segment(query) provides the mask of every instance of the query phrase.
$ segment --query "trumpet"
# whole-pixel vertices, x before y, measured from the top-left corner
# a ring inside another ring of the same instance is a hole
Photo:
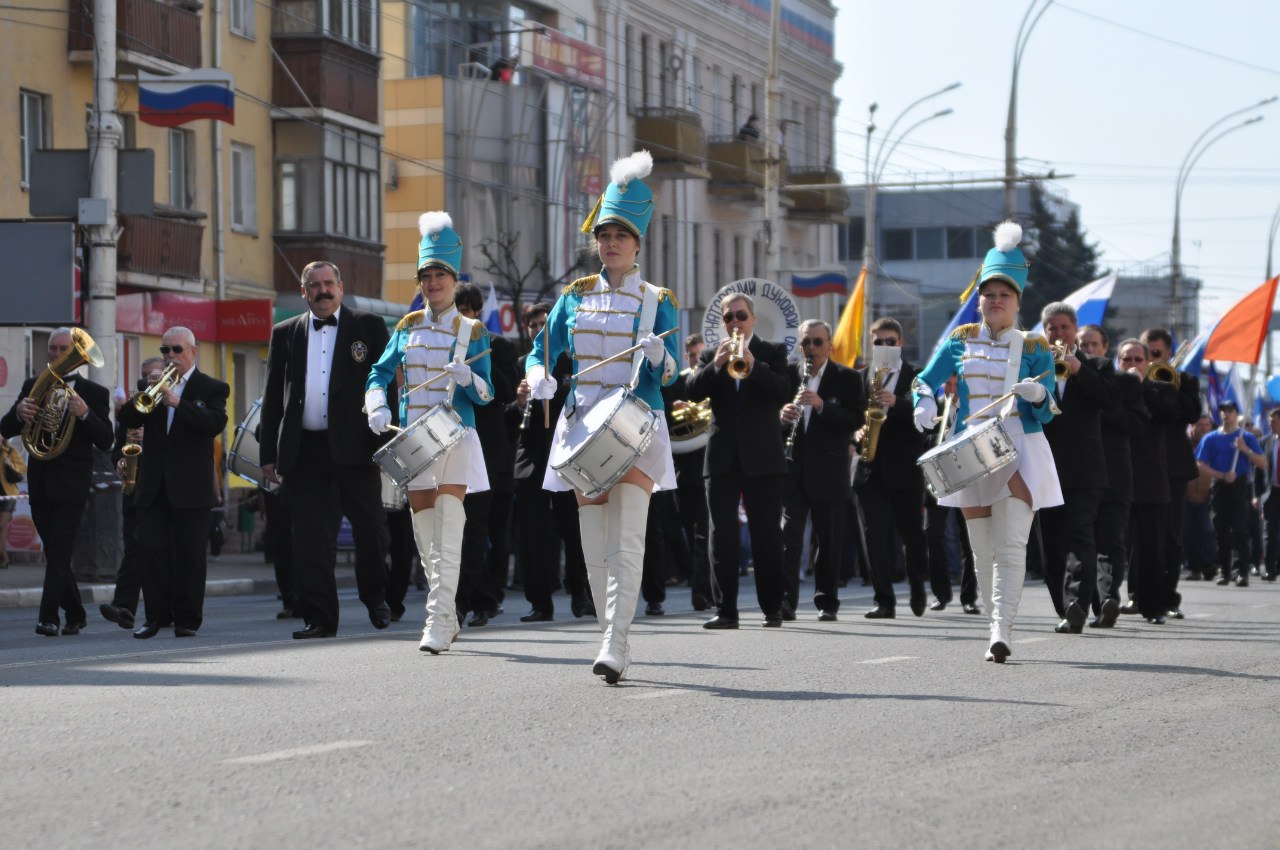
[[[123,493],[128,494],[132,493],[136,486],[139,457],[142,451],[141,445],[134,443],[128,443],[121,447],[124,463],[124,469],[122,477],[123,483]]]
[[[1070,368],[1066,362],[1066,357],[1075,355],[1077,351],[1077,346],[1073,345],[1069,346],[1062,342],[1057,342],[1052,345],[1054,364],[1054,373],[1055,381],[1060,382],[1065,382],[1071,375]]]
[[[735,329],[732,334],[731,341],[730,357],[726,367],[729,375],[737,381],[750,375],[751,368],[744,355],[743,350],[744,343],[740,332]]]
[[[170,389],[177,383],[179,376],[178,367],[170,363],[164,370],[159,378],[148,388],[139,392],[134,398],[133,403],[135,408],[144,415],[152,412],[160,402],[165,391]]]
[[[1161,361],[1150,363],[1147,372],[1147,379],[1156,383],[1160,383],[1171,384],[1175,389],[1180,388],[1180,372],[1167,362]]]

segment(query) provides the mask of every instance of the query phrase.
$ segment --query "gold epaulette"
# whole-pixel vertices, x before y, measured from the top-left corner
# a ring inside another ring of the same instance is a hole
[[[425,316],[425,310],[418,310],[405,315],[397,324],[394,330],[397,332],[407,327],[420,324]]]
[[[1050,350],[1050,345],[1045,337],[1041,335],[1032,336],[1028,335],[1024,343],[1024,353],[1032,354],[1033,353]]]
[[[566,295],[573,294],[582,295],[593,290],[598,279],[598,275],[590,275],[575,280],[562,291],[562,295]]]
[[[958,339],[963,340],[977,335],[980,325],[976,322],[959,326],[949,335],[953,339]]]
[[[488,335],[488,329],[481,321],[476,321],[472,324],[471,333],[471,340],[474,341],[486,338]]]
[[[664,300],[670,300],[676,310],[680,309],[679,303],[674,293],[670,290],[666,288],[660,288],[659,293],[659,304]]]

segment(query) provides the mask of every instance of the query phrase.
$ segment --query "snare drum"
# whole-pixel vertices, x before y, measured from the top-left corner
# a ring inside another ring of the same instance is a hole
[[[1016,446],[1000,418],[993,418],[967,429],[951,439],[922,455],[917,462],[923,473],[930,492],[937,498],[944,498],[960,491],[1017,460],[1018,454]]]
[[[227,471],[269,492],[275,492],[279,485],[265,480],[261,472],[259,430],[262,400],[260,397],[252,405],[243,423],[237,426],[234,440],[230,451],[227,455],[225,464]]]
[[[401,431],[390,441],[373,455],[373,459],[394,484],[405,487],[464,438],[466,427],[457,413],[449,404],[443,402],[434,406],[423,416]]]
[[[398,511],[407,508],[407,490],[405,486],[397,484],[383,471],[380,475],[381,483],[381,495],[383,507],[387,511]]]
[[[575,416],[565,427],[560,441],[552,447],[549,462],[551,468],[587,498],[595,498],[606,492],[625,475],[645,452],[658,430],[660,414],[656,413],[627,387],[619,387],[606,394],[583,416]]]

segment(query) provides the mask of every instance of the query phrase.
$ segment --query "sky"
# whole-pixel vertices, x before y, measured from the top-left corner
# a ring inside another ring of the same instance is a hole
[[[1102,267],[1137,273],[1142,266],[1167,268],[1170,256],[1176,175],[1197,137],[1221,117],[1280,93],[1280,3],[1264,0],[1070,0],[1051,4],[1033,31],[1020,66],[1017,147],[1020,172],[1074,175],[1050,185],[1078,206],[1088,237],[1099,245]],[[914,100],[959,80],[963,86],[917,107],[898,129],[947,106],[955,112],[919,126],[897,148],[885,167],[884,180],[938,179],[953,171],[976,177],[1003,174],[1004,138],[1015,38],[1030,0],[833,0],[837,9],[836,58],[845,66],[835,92],[841,103],[836,122],[837,161],[849,183],[863,179],[868,104],[879,103],[875,122],[882,132]],[[1265,280],[1268,229],[1280,203],[1280,101],[1242,114],[1238,121],[1260,114],[1265,120],[1225,136],[1209,148],[1190,173],[1182,198],[1182,262],[1186,274],[1203,279],[1200,320],[1204,326]]]

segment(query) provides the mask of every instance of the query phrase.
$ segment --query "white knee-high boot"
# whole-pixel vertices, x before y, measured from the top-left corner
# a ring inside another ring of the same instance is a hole
[[[992,583],[992,611],[990,655],[995,662],[1002,662],[1011,652],[1011,630],[1016,617],[1026,573],[1026,549],[1034,514],[1032,508],[1020,499],[1009,497],[996,502],[992,507],[992,536],[994,540],[994,565]]]
[[[607,507],[609,515],[609,536],[606,543],[607,609],[606,625],[600,651],[593,667],[593,672],[604,677],[607,683],[614,684],[624,677],[630,660],[628,640],[629,629],[634,617],[641,585],[650,495],[642,487],[624,483],[613,487]]]
[[[598,622],[603,632],[607,627],[606,611],[607,585],[607,575],[605,567],[606,546],[609,532],[610,513],[607,505],[583,505],[579,507],[579,516],[583,555],[594,605]]]
[[[973,556],[977,582],[984,606],[984,613],[990,618],[993,607],[992,596],[993,547],[991,536],[992,517],[978,517],[964,520]]]
[[[436,500],[432,550],[434,579],[431,583],[426,607],[427,617],[420,649],[436,654],[447,650],[460,631],[456,609],[456,595],[459,581],[462,535],[465,522],[465,514],[462,500],[450,494],[439,494]]]

